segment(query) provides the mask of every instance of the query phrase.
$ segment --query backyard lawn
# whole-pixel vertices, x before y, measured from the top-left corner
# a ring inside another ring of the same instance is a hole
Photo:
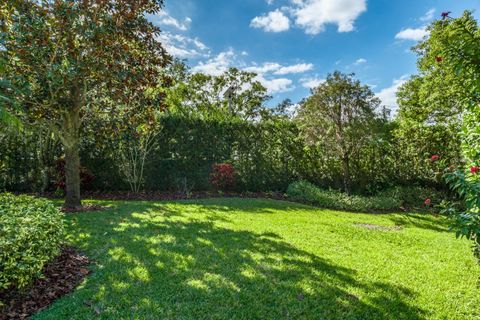
[[[70,241],[93,260],[90,276],[75,292],[57,301],[48,309],[36,315],[34,319],[297,319],[477,319],[480,315],[479,267],[473,258],[469,242],[457,240],[447,227],[444,219],[430,215],[410,214],[369,215],[330,211],[282,201],[242,199],[214,199],[176,202],[101,202],[111,207],[105,211],[67,215]]]

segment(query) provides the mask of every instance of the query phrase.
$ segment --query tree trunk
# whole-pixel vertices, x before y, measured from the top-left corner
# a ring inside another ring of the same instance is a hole
[[[347,155],[345,155],[342,160],[343,164],[343,172],[344,188],[345,192],[349,195],[351,194],[351,186],[350,169],[350,165],[349,156]]]
[[[64,205],[64,209],[71,209],[75,210],[82,207],[80,192],[80,158],[79,154],[80,136],[79,137],[80,120],[79,109],[74,108],[65,116],[64,120],[63,137],[62,141],[65,153],[65,168],[66,190],[66,197]]]

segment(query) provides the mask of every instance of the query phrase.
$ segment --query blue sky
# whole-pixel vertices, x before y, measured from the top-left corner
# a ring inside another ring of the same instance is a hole
[[[286,97],[296,102],[309,95],[309,88],[318,84],[328,73],[333,71],[354,72],[362,82],[370,85],[388,107],[395,108],[395,89],[416,72],[415,55],[409,50],[426,32],[423,28],[444,11],[451,11],[453,16],[460,15],[465,9],[474,10],[479,17],[480,0],[258,0],[166,0],[165,11],[149,18],[163,30],[162,40],[170,53],[182,59],[187,59],[187,63],[195,71],[217,74],[232,66],[259,73],[258,78],[268,89],[273,98],[268,104],[274,105]]]

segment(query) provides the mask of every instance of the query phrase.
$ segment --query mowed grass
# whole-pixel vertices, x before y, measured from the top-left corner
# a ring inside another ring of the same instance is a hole
[[[68,215],[70,241],[92,259],[91,274],[75,292],[59,300],[48,309],[36,315],[34,319],[411,319],[479,319],[480,313],[479,268],[472,255],[468,241],[458,240],[449,232],[444,219],[431,216],[410,214],[369,215],[330,211],[281,201],[240,199],[214,199],[210,200],[176,202],[109,202],[111,209],[102,212]]]

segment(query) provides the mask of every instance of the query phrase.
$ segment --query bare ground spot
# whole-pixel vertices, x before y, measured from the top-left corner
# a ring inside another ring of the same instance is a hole
[[[363,228],[370,230],[383,231],[400,231],[404,228],[401,226],[382,226],[370,224],[355,224],[356,227]]]

